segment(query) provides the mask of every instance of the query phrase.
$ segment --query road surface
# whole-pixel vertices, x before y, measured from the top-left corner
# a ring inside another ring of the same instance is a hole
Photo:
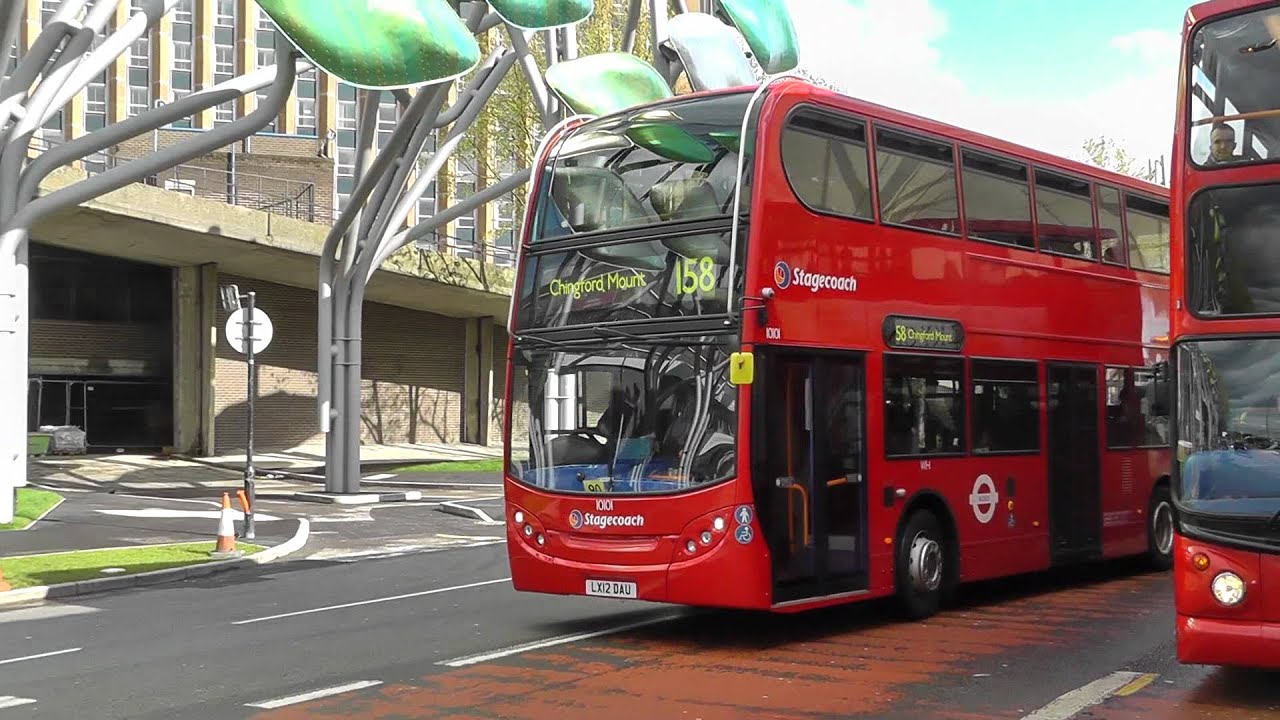
[[[514,594],[508,583],[502,544],[413,553],[356,562],[305,560],[182,583],[0,613],[0,718],[359,718],[675,719],[1010,718],[1042,720],[1148,718],[1280,718],[1280,684],[1271,676],[1178,666],[1173,657],[1170,575],[1143,572],[1126,563],[987,584],[965,592],[960,606],[924,623],[902,623],[887,603],[868,603],[795,616],[684,610],[640,603]]]

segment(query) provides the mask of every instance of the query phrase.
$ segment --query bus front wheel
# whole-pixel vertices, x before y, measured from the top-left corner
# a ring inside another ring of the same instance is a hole
[[[898,598],[909,618],[916,620],[926,618],[938,612],[947,578],[946,561],[948,557],[945,538],[941,526],[934,514],[926,510],[917,510],[909,517],[900,534],[895,560],[895,573]]]
[[[1153,491],[1147,514],[1148,546],[1147,559],[1157,570],[1169,570],[1173,564],[1173,541],[1176,524],[1176,514],[1168,485],[1160,484]]]

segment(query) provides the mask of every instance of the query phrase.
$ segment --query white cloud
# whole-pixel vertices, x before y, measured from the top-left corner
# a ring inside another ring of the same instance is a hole
[[[1143,159],[1170,155],[1179,45],[1177,30],[1144,29],[1100,41],[1122,52],[1125,61],[1097,80],[1091,93],[1046,101],[1028,101],[980,95],[949,69],[935,44],[947,31],[946,17],[925,0],[789,0],[800,42],[801,66],[855,96],[1064,156],[1080,159],[1083,141],[1104,134]]]

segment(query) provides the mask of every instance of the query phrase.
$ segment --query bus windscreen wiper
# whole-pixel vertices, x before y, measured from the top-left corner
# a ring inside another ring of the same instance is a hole
[[[579,341],[555,340],[535,335],[515,335],[516,346],[526,343],[542,347],[553,348],[561,348],[575,346],[583,343]]]

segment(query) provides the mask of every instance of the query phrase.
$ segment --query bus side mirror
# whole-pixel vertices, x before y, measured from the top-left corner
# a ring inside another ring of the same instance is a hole
[[[1159,417],[1164,417],[1170,415],[1170,408],[1171,404],[1168,397],[1170,386],[1169,382],[1160,382],[1155,384],[1155,396],[1153,399],[1153,415]]]
[[[1162,361],[1155,364],[1153,381],[1151,390],[1152,394],[1152,414],[1158,417],[1170,415],[1172,385],[1170,375],[1170,369],[1168,361]]]
[[[730,382],[734,385],[748,385],[752,384],[754,376],[754,355],[749,352],[733,352],[730,357]]]

